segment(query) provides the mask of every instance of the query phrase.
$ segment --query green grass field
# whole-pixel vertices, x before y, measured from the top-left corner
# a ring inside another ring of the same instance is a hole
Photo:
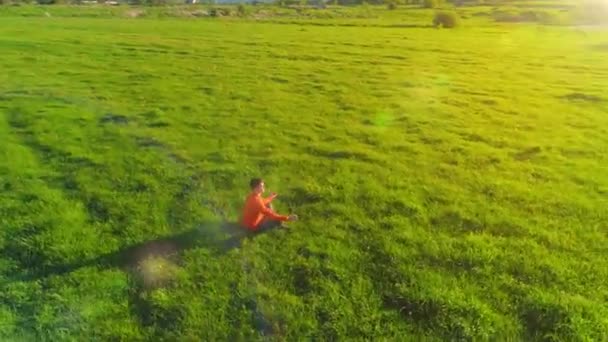
[[[374,17],[286,20],[150,18],[127,19],[98,9],[99,18],[75,18],[86,10],[56,7],[4,7],[0,13],[0,341],[11,341],[422,340],[608,341],[608,31],[529,24],[502,24],[472,15],[456,30],[430,29],[432,10],[404,9],[393,12],[373,7]],[[268,189],[278,192],[277,211],[301,216],[287,228],[252,236],[234,227],[251,177],[264,176]]]

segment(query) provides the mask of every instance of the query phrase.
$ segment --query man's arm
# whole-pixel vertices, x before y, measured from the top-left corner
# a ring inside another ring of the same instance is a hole
[[[260,210],[264,215],[272,219],[280,221],[285,221],[289,220],[289,217],[284,215],[279,215],[269,208],[264,204],[265,200],[262,199],[258,204],[259,204]]]
[[[266,198],[263,200],[265,205],[267,205],[273,201],[277,196],[277,194],[276,193],[272,193],[268,198]]]

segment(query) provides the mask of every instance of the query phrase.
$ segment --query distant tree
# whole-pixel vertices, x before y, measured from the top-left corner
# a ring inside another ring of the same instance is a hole
[[[441,4],[441,0],[423,0],[423,4],[422,4],[424,8],[438,8]]]
[[[298,5],[300,2],[300,0],[275,0],[274,4],[278,6],[284,7],[285,6]]]
[[[326,4],[324,0],[307,0],[307,5],[314,6],[317,8],[324,8]]]
[[[434,17],[433,22],[434,27],[452,28],[456,27],[458,24],[458,16],[453,12],[437,12]]]
[[[385,2],[389,10],[393,10],[397,8],[398,6],[398,1],[396,0],[386,0]]]
[[[238,16],[244,17],[245,16],[248,14],[248,10],[246,6],[243,4],[239,4],[237,7],[237,12]]]
[[[142,4],[144,5],[151,6],[160,6],[165,5],[167,4],[167,0],[143,0]]]
[[[366,1],[356,0],[337,0],[338,4],[343,6],[354,5],[360,4],[365,6],[367,4]]]

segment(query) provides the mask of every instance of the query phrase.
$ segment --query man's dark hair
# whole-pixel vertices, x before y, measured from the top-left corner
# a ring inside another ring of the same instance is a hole
[[[263,181],[263,179],[259,178],[254,178],[250,180],[250,187],[252,190],[259,186]]]

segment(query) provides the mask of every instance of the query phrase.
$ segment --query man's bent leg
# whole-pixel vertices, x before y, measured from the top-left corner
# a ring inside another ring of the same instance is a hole
[[[259,225],[257,229],[256,228],[256,232],[259,232],[273,229],[282,226],[282,222],[280,221],[267,218],[265,218]],[[273,204],[270,203],[266,204],[266,207],[272,210],[274,210],[272,205]]]
[[[259,228],[255,231],[264,231],[269,230],[280,227],[282,225],[281,221],[270,219],[266,219],[257,227]]]

